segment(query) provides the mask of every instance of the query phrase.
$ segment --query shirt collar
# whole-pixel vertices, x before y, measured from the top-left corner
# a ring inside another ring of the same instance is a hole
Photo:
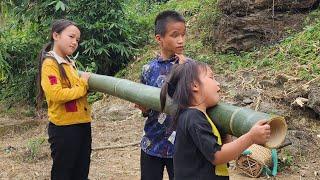
[[[157,62],[162,63],[170,63],[175,64],[173,63],[178,63],[178,61],[176,56],[173,56],[166,60],[162,59],[164,58],[158,54],[156,57],[157,61]]]
[[[66,58],[69,60],[67,60],[64,58],[60,56],[55,52],[54,51],[50,51],[47,53],[47,57],[48,56],[55,58],[59,65],[60,64],[64,64],[62,63],[66,64],[71,65],[75,67],[75,62],[67,56]]]

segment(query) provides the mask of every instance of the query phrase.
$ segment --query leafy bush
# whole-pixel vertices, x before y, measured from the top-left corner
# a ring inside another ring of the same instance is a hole
[[[86,64],[90,64],[92,62],[96,62],[98,73],[105,74],[113,74],[126,65],[132,59],[135,52],[135,48],[140,37],[131,26],[134,22],[129,20],[124,14],[121,1],[102,0],[98,1],[85,0],[81,1],[70,1],[68,6],[70,10],[67,15],[67,18],[76,22],[79,26],[81,30],[81,38],[82,40],[79,51],[82,52],[79,57],[80,61]]]
[[[43,44],[49,39],[50,25],[54,19],[66,18],[75,21],[80,27],[82,40],[79,47],[79,56],[77,64],[82,65],[82,70],[94,67],[94,72],[112,75],[127,64],[133,57],[136,52],[136,47],[143,41],[139,41],[140,35],[131,27],[138,26],[134,20],[129,20],[123,10],[123,0],[118,0],[76,1],[44,0],[35,2],[30,0],[22,1],[13,1],[0,4],[6,9],[10,9],[5,19],[1,18],[0,39],[0,87],[1,85],[0,99],[10,103],[21,102],[28,102],[33,105],[36,90],[35,82],[38,62],[37,56]]]
[[[26,147],[27,145],[27,160],[31,161],[36,159],[39,154],[40,149],[43,144],[45,143],[46,139],[47,138],[42,137],[39,137],[35,138],[28,140]]]
[[[0,85],[1,89],[0,96],[0,100],[5,100],[9,105],[26,100],[32,101],[35,94],[35,80],[37,69],[37,63],[36,58],[43,41],[38,35],[37,26],[34,24],[26,24],[23,29],[17,29],[14,20],[12,26],[6,27],[0,37],[0,43],[1,51],[0,57],[1,67],[0,65],[1,79]]]

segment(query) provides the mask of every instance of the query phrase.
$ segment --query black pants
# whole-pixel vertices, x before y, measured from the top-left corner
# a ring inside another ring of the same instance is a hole
[[[151,156],[147,154],[142,150],[141,151],[140,163],[141,173],[141,180],[161,180],[163,179],[163,175],[164,167],[166,167],[169,177],[170,180],[172,180],[174,179],[173,168],[173,158],[161,158],[153,156]]]
[[[91,123],[86,123],[73,125],[61,126],[57,126],[50,122],[48,128],[49,141],[50,145],[51,152],[51,156],[53,160],[53,163],[51,171],[51,180],[87,180],[88,176],[90,163],[91,145],[92,140],[91,135]]]

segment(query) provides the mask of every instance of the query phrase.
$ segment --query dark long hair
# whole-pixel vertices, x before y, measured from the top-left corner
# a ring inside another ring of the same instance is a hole
[[[52,25],[51,31],[50,34],[50,42],[44,45],[40,52],[38,56],[39,63],[38,66],[37,85],[38,92],[36,100],[37,106],[38,111],[42,106],[43,101],[44,97],[44,93],[43,89],[41,85],[41,75],[42,65],[48,51],[52,50],[54,43],[53,34],[54,32],[59,33],[60,33],[69,26],[72,25],[77,26],[76,23],[73,22],[69,20],[61,19],[60,20],[56,20]],[[68,78],[66,74],[65,70],[62,65],[62,64],[57,63],[58,65],[60,75],[63,81],[68,81]]]
[[[163,85],[161,89],[160,97],[161,111],[164,111],[165,106],[167,99],[167,95],[172,99],[174,103],[178,105],[177,110],[174,115],[174,118],[172,126],[175,130],[176,129],[178,118],[181,111],[182,110],[192,105],[194,100],[194,96],[192,92],[192,86],[194,82],[201,83],[199,78],[200,72],[207,70],[208,65],[204,63],[196,61],[190,60],[183,64],[177,64],[173,66],[171,71],[166,81]]]

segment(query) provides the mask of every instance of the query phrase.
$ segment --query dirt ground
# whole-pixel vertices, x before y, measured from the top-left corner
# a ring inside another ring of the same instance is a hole
[[[262,81],[258,79],[251,80],[252,74],[244,73],[239,75],[240,78],[235,79],[231,77],[222,78],[216,77],[221,83],[223,100],[237,105],[246,106],[265,112],[279,114],[284,116],[288,124],[288,133],[287,137],[293,144],[279,150],[280,170],[276,178],[269,179],[304,179],[308,180],[315,179],[320,179],[320,124],[319,117],[305,108],[297,108],[288,104],[283,98],[281,101],[276,99],[283,91],[283,86],[278,89],[274,86],[264,87],[255,86]],[[89,179],[127,180],[140,179],[139,160],[140,152],[139,143],[143,130],[144,120],[141,116],[140,111],[134,108],[132,103],[112,97],[106,97],[93,105],[93,120],[92,124],[93,140],[93,147]],[[0,179],[50,179],[50,174],[51,162],[49,146],[47,139],[47,121],[28,118],[22,120],[11,117],[1,117],[0,122]],[[232,179],[236,180],[249,179],[249,178],[239,173],[231,163],[230,171]],[[268,177],[262,177],[259,179],[268,179]],[[164,179],[168,179],[166,173]]]

